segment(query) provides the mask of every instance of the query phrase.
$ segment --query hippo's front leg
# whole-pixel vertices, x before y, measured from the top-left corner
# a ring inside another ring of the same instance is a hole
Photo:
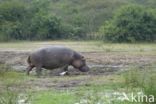
[[[63,67],[63,72],[59,74],[62,76],[67,75],[69,75],[68,70],[68,65],[67,65]]]

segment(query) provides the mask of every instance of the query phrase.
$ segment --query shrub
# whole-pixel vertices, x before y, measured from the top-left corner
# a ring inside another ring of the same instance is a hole
[[[26,18],[27,18],[25,14],[27,14],[26,11],[27,13],[27,9],[25,5],[23,4],[25,3],[14,1],[5,1],[7,2],[2,2],[0,5],[0,31],[1,31],[0,34],[0,40],[5,41],[10,40],[12,38],[16,38],[21,36],[21,31],[22,33],[21,26],[22,28],[21,24],[25,17]]]
[[[30,33],[31,31],[30,36],[29,38],[32,39],[32,38],[39,39],[39,40],[42,39],[55,39],[61,37],[59,36],[60,34],[60,20],[54,16],[50,15],[42,14],[43,13],[40,13],[36,14],[34,18],[33,18],[31,22],[32,24],[30,26]]]
[[[33,0],[31,5],[27,2],[17,0],[14,0],[10,1],[3,1],[0,5],[0,41],[19,40],[25,40],[30,39],[28,40],[37,39],[52,39],[59,38],[60,36],[60,28],[61,24],[60,23],[60,19],[59,19],[51,13],[49,13],[48,5],[49,7],[48,1],[40,2],[34,1]]]
[[[156,40],[156,15],[154,10],[145,8],[141,6],[135,5],[127,5],[129,6],[124,6],[117,10],[113,18],[109,21],[105,22],[105,23],[100,29],[100,33],[101,33],[103,38],[106,40],[114,42],[128,42],[145,41],[149,41],[151,42]]]

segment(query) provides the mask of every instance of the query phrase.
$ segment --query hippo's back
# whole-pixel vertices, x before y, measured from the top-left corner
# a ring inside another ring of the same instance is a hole
[[[38,50],[32,53],[31,56],[32,63],[36,65],[35,66],[39,65],[45,68],[50,69],[56,68],[64,66],[68,64],[70,64],[71,61],[74,54],[74,51],[68,48],[60,46],[48,46],[50,47],[41,48]]]

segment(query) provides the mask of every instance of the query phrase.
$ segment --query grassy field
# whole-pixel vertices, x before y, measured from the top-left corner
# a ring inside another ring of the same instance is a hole
[[[156,44],[154,43],[135,43],[131,44],[125,43],[105,43],[101,41],[42,41],[44,42],[37,41],[33,42],[29,41],[23,42],[18,41],[20,42],[12,42],[4,43],[0,43],[0,50],[33,50],[37,48],[53,45],[61,45],[69,47],[78,51],[85,52],[120,52],[137,53],[155,53],[156,51]]]
[[[137,63],[124,68],[125,71],[107,74],[95,75],[88,74],[82,75],[57,76],[42,76],[38,79],[33,73],[29,76],[25,75],[25,73],[21,72],[12,71],[12,67],[0,63],[0,104],[60,104],[146,104],[150,104],[149,102],[135,102],[124,100],[122,100],[123,96],[123,92],[130,96],[132,92],[136,95],[141,92],[146,95],[154,95],[156,98],[156,84],[155,82],[156,78],[156,74],[155,67],[156,69],[156,64],[153,60],[150,64],[145,63],[140,66],[137,64],[145,60],[143,56],[149,57],[148,62],[150,58],[154,57],[156,52],[156,44],[152,43],[148,44],[149,43],[123,44],[106,43],[95,41],[49,41],[41,42],[37,41],[35,42],[16,42],[0,43],[0,51],[17,51],[21,50],[25,52],[26,51],[30,51],[42,47],[52,45],[63,45],[71,48],[81,52],[86,52],[86,54],[90,52],[94,52],[94,54],[100,53],[109,54],[114,54],[115,59],[110,59],[115,61],[119,60],[116,54],[122,56],[124,52],[124,54],[135,57],[139,56],[143,58]],[[97,70],[102,70],[101,68]],[[96,55],[99,57],[103,57]],[[132,57],[132,61],[134,61]],[[151,103],[152,104],[156,104],[155,103]]]
[[[122,96],[123,98],[123,95],[115,95],[115,93],[123,94],[121,93],[124,92],[127,94],[132,93],[132,92],[137,94],[138,92],[143,91],[143,93],[156,95],[155,91],[156,91],[155,87],[156,85],[155,81],[156,79],[156,74],[155,70],[151,69],[146,70],[142,71],[136,71],[140,68],[132,68],[134,71],[129,71],[118,75],[98,76],[78,76],[66,77],[68,76],[62,77],[55,77],[55,76],[48,79],[52,82],[52,83],[65,81],[70,83],[71,80],[88,80],[84,84],[77,86],[74,87],[70,86],[66,86],[55,88],[46,87],[46,89],[39,88],[37,88],[41,86],[36,84],[37,81],[42,79],[37,78],[33,76],[26,76],[22,73],[12,72],[7,72],[2,76],[6,76],[4,77],[0,76],[1,88],[2,89],[1,91],[0,100],[5,99],[5,104],[16,104],[14,103],[18,98],[19,100],[19,94],[25,94],[26,97],[20,98],[25,100],[25,102],[31,102],[31,104],[98,104],[96,103],[105,104],[105,103],[112,104],[143,104],[141,103],[126,101],[120,101],[118,97]],[[28,82],[31,81],[32,79],[34,83],[29,84]]]

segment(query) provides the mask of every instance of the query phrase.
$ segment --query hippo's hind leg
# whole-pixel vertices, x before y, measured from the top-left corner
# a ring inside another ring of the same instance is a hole
[[[36,66],[36,73],[38,77],[43,73],[41,73],[42,69],[42,66],[38,65],[40,66]]]
[[[29,65],[26,69],[26,74],[29,75],[29,72],[35,67],[33,65]]]

